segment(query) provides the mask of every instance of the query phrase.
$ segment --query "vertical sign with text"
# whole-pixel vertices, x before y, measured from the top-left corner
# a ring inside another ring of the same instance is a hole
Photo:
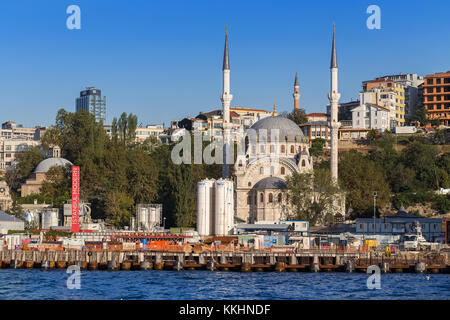
[[[80,171],[80,167],[78,166],[73,166],[72,169],[72,232],[79,232],[79,185]]]

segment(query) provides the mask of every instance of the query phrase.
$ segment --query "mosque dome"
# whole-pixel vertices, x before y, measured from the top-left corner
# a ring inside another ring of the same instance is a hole
[[[44,160],[40,162],[34,171],[34,173],[47,173],[51,167],[56,166],[60,166],[64,167],[68,164],[72,166],[73,164],[69,161],[63,158],[55,157],[51,158],[49,158]]]
[[[303,137],[303,133],[299,126],[294,122],[286,117],[280,116],[269,116],[258,121],[252,125],[251,129],[256,130],[257,135],[259,130],[263,129],[267,130],[267,137],[270,138],[272,129],[276,129],[279,130],[279,141],[300,142]]]
[[[287,187],[286,183],[282,179],[275,177],[268,177],[261,180],[254,185],[253,189],[257,190],[272,189],[287,189]]]

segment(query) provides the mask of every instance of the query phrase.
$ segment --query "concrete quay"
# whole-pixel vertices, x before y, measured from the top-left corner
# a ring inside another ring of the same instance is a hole
[[[389,257],[373,252],[338,252],[330,250],[306,250],[294,253],[254,251],[188,253],[180,252],[153,251],[39,251],[5,250],[0,252],[0,268],[29,269],[33,268],[48,269],[58,268],[64,269],[72,265],[77,265],[83,270],[172,270],[176,271],[187,270],[262,272],[266,271],[281,272],[295,272],[299,271],[310,272],[366,272],[368,267],[374,265],[379,266],[382,273],[410,272],[414,273],[450,273],[449,253],[407,253]]]

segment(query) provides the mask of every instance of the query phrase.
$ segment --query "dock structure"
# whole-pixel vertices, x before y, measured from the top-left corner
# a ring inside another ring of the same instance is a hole
[[[212,251],[196,253],[156,251],[44,251],[4,250],[0,252],[0,268],[28,269],[33,268],[49,269],[56,268],[66,268],[72,265],[77,265],[83,270],[177,270],[194,270],[260,272],[268,271],[285,272],[295,272],[299,271],[314,272],[366,272],[369,267],[374,265],[379,266],[382,273],[410,272],[421,273],[446,273],[450,272],[449,263],[449,252],[433,253],[399,254],[395,256],[387,257],[376,252],[351,252],[327,250],[303,250],[299,252],[282,252],[244,251],[231,252],[221,251]]]

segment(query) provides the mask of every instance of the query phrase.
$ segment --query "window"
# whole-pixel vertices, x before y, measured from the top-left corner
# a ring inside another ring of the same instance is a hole
[[[248,187],[251,187],[252,183],[250,182],[248,182]]]
[[[285,168],[283,167],[281,167],[281,175],[285,175]]]
[[[281,153],[285,153],[285,146],[283,145],[281,145]]]
[[[264,173],[264,169],[262,166],[260,169],[260,174],[263,175]]]
[[[427,79],[427,84],[433,84],[433,79]]]
[[[294,145],[291,145],[291,149],[290,152],[293,153],[295,152]]]
[[[251,200],[250,195],[248,195],[247,200],[247,205],[250,205]]]
[[[446,84],[450,83],[450,78],[444,78],[444,83]]]
[[[271,193],[269,193],[269,198],[268,202],[271,203],[273,203],[273,194]]]
[[[282,195],[280,192],[278,195],[278,203],[281,203],[282,201]]]
[[[262,192],[260,195],[260,201],[261,203],[264,202],[264,196]]]
[[[439,78],[437,79],[436,80],[436,84],[441,84],[441,79]]]
[[[242,160],[240,160],[239,163],[239,167],[242,167]]]
[[[305,167],[306,165],[305,160],[302,160],[302,167]]]

